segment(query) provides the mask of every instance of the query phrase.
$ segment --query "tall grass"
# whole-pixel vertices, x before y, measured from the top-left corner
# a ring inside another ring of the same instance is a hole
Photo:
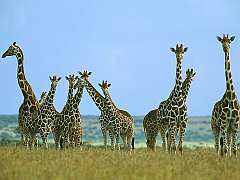
[[[12,146],[0,146],[0,180],[25,179],[107,179],[187,179],[239,179],[240,175],[240,158],[221,158],[215,155],[214,149],[194,149],[196,150],[186,149],[183,156],[179,155],[172,156],[158,149],[158,151],[154,153],[149,151],[145,148],[136,149],[134,153],[130,154],[126,152],[113,152],[109,149],[106,150],[99,147],[83,147],[82,151],[75,149],[73,150],[57,151],[52,148],[45,150],[42,149],[30,151],[30,150]]]

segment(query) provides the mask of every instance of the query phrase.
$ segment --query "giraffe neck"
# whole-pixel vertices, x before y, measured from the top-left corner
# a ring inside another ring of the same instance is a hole
[[[187,96],[192,82],[193,78],[186,78],[183,83],[182,86],[182,91],[183,99],[186,101]]]
[[[78,106],[82,98],[83,91],[83,87],[78,87],[78,89],[76,93],[73,98],[73,107],[76,109]]]
[[[19,47],[17,52],[16,57],[18,61],[18,68],[17,75],[18,83],[20,87],[25,100],[28,100],[30,96],[32,97],[33,101],[30,101],[31,104],[35,104],[39,109],[40,105],[32,89],[30,84],[29,83],[26,79],[24,72],[24,69],[23,64],[24,58],[22,50]]]
[[[100,111],[104,111],[105,109],[105,99],[92,85],[89,81],[86,81],[86,83],[85,87],[87,91],[96,105]]]
[[[68,114],[68,113],[72,107],[73,101],[73,88],[70,84],[69,87],[67,101],[62,111],[63,114]]]
[[[52,86],[51,87],[47,95],[46,99],[43,104],[49,106],[52,104],[53,104],[54,96],[56,91],[56,87]]]
[[[225,52],[225,68],[226,84],[226,89],[227,91],[232,93],[234,92],[234,88],[233,83],[231,70],[230,65],[230,61],[229,52],[227,52],[229,51]]]
[[[105,94],[106,105],[107,105],[109,112],[111,115],[115,116],[115,113],[118,112],[118,108],[114,105],[111,99],[111,97],[108,91],[107,91],[103,94]]]
[[[181,61],[177,61],[176,74],[175,90],[175,96],[176,96],[178,97],[182,95],[182,66]]]

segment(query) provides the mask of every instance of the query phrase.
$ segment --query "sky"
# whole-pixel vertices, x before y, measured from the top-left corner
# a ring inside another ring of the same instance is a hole
[[[188,116],[206,116],[210,115],[215,102],[222,98],[226,88],[224,69],[224,55],[221,44],[217,41],[216,36],[221,36],[225,33],[237,36],[231,44],[230,54],[231,66],[236,93],[240,99],[240,7],[240,0],[203,0],[199,1],[189,0],[174,1],[154,0],[80,0],[76,1],[70,0],[66,1],[50,0],[35,1],[25,0],[0,0],[0,54],[2,55],[15,40],[24,52],[24,63],[25,75],[32,87],[38,100],[42,91],[48,91],[50,87],[49,76],[57,75],[63,77],[72,74],[78,75],[78,71],[88,70],[93,73],[88,79],[98,91],[102,93],[98,83],[106,79],[111,85],[109,92],[118,108],[126,110],[132,115],[145,115],[151,110],[157,108],[161,101],[167,99],[174,86],[175,81],[176,61],[175,54],[171,52],[169,48],[181,43],[189,49],[184,55],[183,64],[183,79],[188,68],[194,68],[196,74],[191,86],[187,100]],[[0,80],[1,84],[0,95],[0,114],[17,114],[22,101],[23,97],[17,82],[17,62],[16,57],[8,57],[0,60]],[[68,82],[64,77],[59,82],[54,101],[54,105],[58,111],[61,111],[67,100]],[[79,107],[82,115],[100,115],[99,111],[85,89]]]

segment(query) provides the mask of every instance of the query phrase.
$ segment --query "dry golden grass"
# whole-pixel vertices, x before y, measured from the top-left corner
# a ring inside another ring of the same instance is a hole
[[[73,150],[57,151],[52,148],[46,151],[41,149],[32,151],[12,146],[0,146],[0,180],[29,179],[111,179],[181,179],[185,180],[190,179],[239,179],[240,175],[240,158],[221,158],[215,155],[214,149],[199,149],[193,150],[189,149],[185,150],[184,155],[171,156],[160,150],[154,153],[149,151],[145,148],[136,149],[131,155],[126,152],[112,152],[109,148],[108,150],[98,147],[83,147],[82,151],[75,149]]]

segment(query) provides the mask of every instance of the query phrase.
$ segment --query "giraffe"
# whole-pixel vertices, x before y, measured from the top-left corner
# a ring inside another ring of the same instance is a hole
[[[29,118],[28,123],[25,127],[26,131],[26,140],[28,135],[30,137],[29,144],[30,149],[32,148],[34,139],[35,138],[37,133],[40,133],[43,143],[45,148],[48,149],[47,141],[48,135],[50,131],[51,119],[51,112],[53,104],[54,97],[59,80],[60,82],[61,77],[53,76],[54,77],[49,77],[49,78],[51,82],[51,87],[47,95],[46,100],[42,103],[40,107],[32,116],[30,114]]]
[[[154,152],[156,149],[156,142],[157,136],[160,130],[161,126],[159,121],[157,121],[157,112],[161,109],[156,109],[152,110],[144,117],[143,124],[145,134],[147,141],[147,147],[153,150]],[[188,69],[186,72],[186,78],[183,83],[182,88],[183,98],[186,103],[187,96],[191,85],[191,84],[196,73],[195,73],[193,69]],[[165,140],[165,135],[166,129],[162,129],[162,133],[164,137],[162,140],[163,140],[163,148],[165,151],[166,147]],[[168,99],[164,101],[163,100],[163,104],[169,101],[173,96],[175,87],[174,87]]]
[[[182,89],[182,66],[183,54],[187,51],[187,47],[184,48],[182,44],[179,46],[177,43],[175,50],[174,48],[170,48],[171,51],[175,53],[176,57],[177,64],[176,69],[176,74],[175,83],[174,94],[171,98],[164,102],[160,103],[159,111],[157,113],[157,119],[160,123],[160,131],[164,146],[165,146],[165,130],[167,129],[169,135],[168,142],[168,150],[171,154],[172,153],[176,154],[176,136],[178,132],[178,131],[180,127],[180,136],[178,146],[179,151],[183,154],[183,150],[182,146],[183,142],[184,134],[186,130],[188,118],[187,111],[187,107],[185,102],[183,98]]]
[[[78,107],[82,98],[83,91],[84,87],[83,84],[79,84],[79,79],[75,85],[74,84],[74,89],[78,88],[77,89],[77,92],[75,94],[73,98],[73,106],[74,116],[76,120],[76,137],[77,141],[75,142],[77,147],[81,147],[82,143],[82,135],[81,118],[80,111]]]
[[[69,86],[68,95],[67,101],[61,112],[61,116],[60,121],[62,121],[61,127],[62,135],[64,139],[64,148],[66,148],[68,143],[68,140],[70,140],[70,145],[73,149],[74,145],[74,142],[78,142],[77,137],[77,124],[78,124],[75,118],[75,111],[73,107],[73,90],[75,82],[78,78],[79,77],[72,75],[68,75],[70,76],[66,76],[66,78],[69,82]]]
[[[77,86],[81,86],[83,85],[86,89],[88,93],[100,111],[101,113],[99,117],[99,121],[101,126],[101,130],[103,135],[104,143],[105,148],[107,148],[107,132],[109,131],[109,127],[108,122],[109,122],[108,115],[108,109],[106,108],[106,104],[105,97],[102,96],[93,86],[89,81],[88,78],[92,73],[93,72],[84,71],[83,72],[79,72],[80,76],[80,78],[78,81]],[[130,118],[131,118],[131,116],[127,111],[118,109],[121,111],[121,112]],[[126,148],[126,142],[123,136],[122,136],[124,145]]]
[[[219,135],[221,132],[221,147],[224,149],[221,149],[221,154],[226,156],[227,154],[231,157],[231,148],[234,155],[237,156],[237,145],[236,147],[238,131],[240,127],[240,109],[236,94],[234,88],[231,70],[230,65],[230,56],[229,54],[230,44],[235,38],[235,36],[229,37],[227,33],[227,35],[223,34],[223,38],[217,36],[217,40],[221,42],[225,56],[225,68],[226,86],[226,90],[223,96],[214,106],[212,113],[211,125],[215,140],[215,149],[219,155]]]
[[[40,105],[33,91],[31,86],[27,80],[25,76],[24,69],[24,63],[23,65],[24,60],[24,56],[22,51],[20,47],[14,42],[2,56],[2,58],[4,58],[8,56],[16,56],[18,63],[17,77],[18,83],[24,97],[23,102],[20,107],[19,110],[18,120],[19,126],[20,136],[21,134],[20,144],[23,145],[25,144],[24,135],[23,122],[25,122],[28,116],[32,114],[37,111],[40,106]]]
[[[116,139],[116,149],[119,150],[120,150],[119,142],[120,138],[120,136],[125,140],[126,138],[127,146],[128,150],[131,152],[134,148],[134,125],[133,118],[128,116],[126,116],[126,114],[121,112],[113,103],[110,95],[108,89],[109,88],[111,84],[108,84],[107,81],[103,81],[101,85],[99,82],[99,85],[101,88],[104,94],[106,102],[106,106],[108,110],[109,128],[110,129],[109,133],[111,140],[111,147],[113,151],[115,149],[114,144],[114,136]]]

